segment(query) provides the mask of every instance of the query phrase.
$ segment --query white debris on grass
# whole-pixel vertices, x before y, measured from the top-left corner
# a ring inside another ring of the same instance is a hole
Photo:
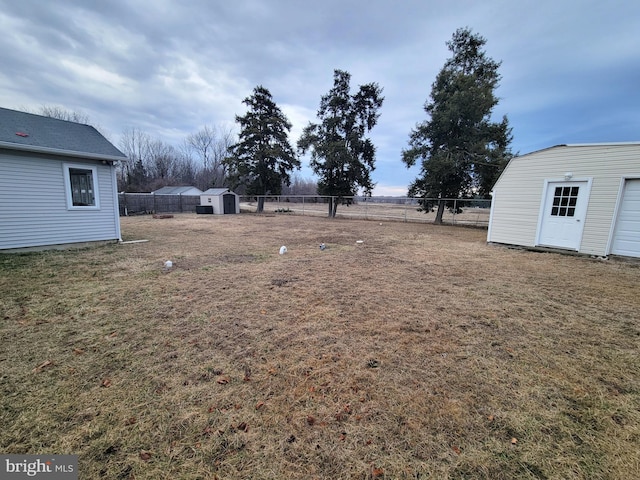
[[[279,252],[280,255],[282,255],[286,253],[287,251],[287,247],[285,246],[281,246]]]

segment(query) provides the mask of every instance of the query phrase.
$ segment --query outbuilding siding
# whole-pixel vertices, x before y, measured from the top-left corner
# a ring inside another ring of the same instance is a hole
[[[592,180],[582,239],[579,252],[593,255],[607,255],[615,220],[615,211],[624,178],[640,178],[640,144],[563,145],[514,158],[507,167],[494,187],[494,201],[488,241],[535,247],[540,208],[544,194],[545,180],[563,180],[566,172],[572,172],[572,180]]]
[[[119,229],[113,170],[113,165],[93,161],[14,151],[0,150],[0,249],[4,249],[107,240],[118,240],[120,235]],[[98,193],[100,197],[100,210],[88,210],[84,211],[67,209],[63,167],[64,163],[97,166],[98,182]]]

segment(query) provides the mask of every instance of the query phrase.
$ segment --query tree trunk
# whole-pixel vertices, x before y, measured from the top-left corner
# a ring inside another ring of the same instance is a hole
[[[331,218],[335,218],[338,203],[336,197],[331,196],[330,198],[329,196],[328,211],[328,217]]]
[[[262,213],[264,209],[265,196],[259,196],[258,199],[257,213]]]
[[[438,207],[436,215],[434,222],[434,224],[442,224],[442,219],[445,207],[445,200],[443,199],[439,199],[438,202]]]

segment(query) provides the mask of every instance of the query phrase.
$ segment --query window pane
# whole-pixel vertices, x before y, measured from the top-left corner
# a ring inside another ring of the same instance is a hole
[[[552,207],[551,214],[553,216],[557,216],[558,214],[558,207]]]
[[[579,187],[572,187],[571,192],[571,196],[577,196],[579,191]]]
[[[556,187],[555,190],[554,196],[561,196],[562,192],[562,188],[560,187]]]
[[[569,206],[575,207],[577,202],[577,198],[575,197],[571,197],[569,200]]]
[[[92,170],[72,168],[69,169],[72,202],[73,206],[95,206],[95,201],[93,183],[93,175]]]
[[[553,202],[553,206],[559,206],[560,204],[560,197],[554,197]]]
[[[559,216],[566,216],[567,209],[565,208],[560,208],[559,211]]]
[[[570,200],[566,197],[563,197],[561,200],[561,206],[567,206],[568,204],[568,200]]]
[[[574,216],[575,212],[575,208],[568,208],[567,212],[567,216],[572,217]]]

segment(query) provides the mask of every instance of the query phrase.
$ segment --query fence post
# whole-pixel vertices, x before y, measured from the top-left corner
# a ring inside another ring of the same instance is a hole
[[[455,226],[456,221],[457,209],[457,199],[454,199],[454,203],[453,216],[452,222]]]

